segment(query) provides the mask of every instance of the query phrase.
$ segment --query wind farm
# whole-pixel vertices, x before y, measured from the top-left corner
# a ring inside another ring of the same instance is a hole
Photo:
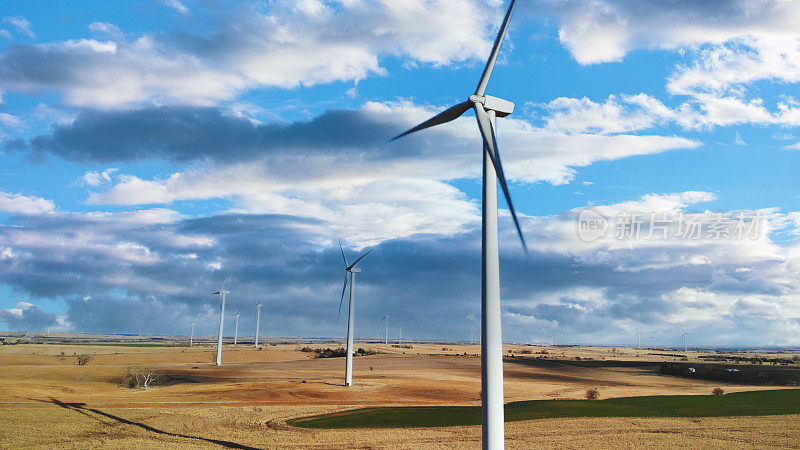
[[[426,342],[405,338],[403,346],[374,339],[356,339],[357,346],[375,352],[354,357],[354,385],[344,388],[341,376],[343,357],[320,357],[314,350],[342,346],[343,339],[325,338],[306,340],[267,336],[259,348],[245,345],[233,346],[232,335],[224,340],[224,366],[215,366],[216,342],[207,339],[188,346],[188,337],[71,335],[0,335],[6,344],[0,350],[0,398],[7,423],[39,418],[3,441],[27,446],[48,445],[47,431],[87,446],[112,443],[117,448],[147,442],[161,447],[239,445],[256,448],[302,445],[311,441],[331,447],[380,446],[426,447],[431,440],[469,447],[480,447],[480,346],[462,342]],[[723,442],[732,434],[753,445],[790,446],[798,436],[784,427],[800,412],[767,397],[771,391],[785,400],[800,377],[800,364],[792,362],[792,353],[752,350],[721,353],[715,350],[635,349],[565,345],[541,347],[537,344],[503,344],[507,439],[531,445],[597,445],[598,436],[606,436],[610,442],[638,445],[663,439],[664,428],[671,430],[673,440],[695,446]],[[708,365],[745,372],[757,360],[763,361],[759,368],[786,372],[786,379],[773,384],[661,374],[663,364],[700,368]],[[586,390],[598,389],[602,401],[632,402],[636,399],[651,399],[654,409],[661,401],[687,402],[679,414],[663,408],[664,416],[644,411],[640,417],[614,418],[614,402],[605,413],[604,404],[585,400]],[[759,403],[759,396],[716,412],[700,402],[693,414],[691,400],[706,401],[718,387],[735,401],[737,393],[764,394],[764,401],[775,402],[775,410],[753,410],[754,417],[746,413],[748,402]],[[133,389],[119,385],[133,365],[158,374],[151,387]],[[368,420],[354,415],[351,425],[309,420],[331,413],[342,414],[380,407]],[[429,415],[455,407],[465,407],[464,415],[448,413],[450,423]],[[102,419],[114,432],[86,433],[99,426],[91,417]],[[77,365],[75,361],[82,354],[93,355],[86,365]],[[385,416],[399,428],[388,428],[379,421]],[[553,406],[540,411],[530,400]],[[741,430],[757,426],[762,432],[749,434]],[[341,426],[361,428],[358,433],[347,433]],[[424,407],[418,411],[391,409],[398,407]],[[253,342],[254,336],[243,336],[241,343]],[[623,432],[634,423],[636,434]],[[588,413],[602,419],[579,418]],[[42,401],[19,399],[22,394]],[[413,418],[429,421],[427,427]],[[611,439],[621,434],[623,441]]]
[[[800,166],[800,64],[800,4],[782,1],[671,2],[464,0],[371,1],[345,0],[209,2],[168,0],[143,2],[55,2],[44,9],[30,2],[9,2],[0,16],[0,301],[0,448],[637,448],[797,448],[800,437],[800,200],[795,167]]]

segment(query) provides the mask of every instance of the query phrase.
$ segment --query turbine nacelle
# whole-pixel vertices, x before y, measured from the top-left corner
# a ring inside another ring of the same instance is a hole
[[[488,95],[471,95],[468,100],[474,103],[478,103],[482,104],[485,110],[490,110],[495,111],[497,117],[504,117],[513,113],[515,106],[514,102]]]
[[[354,268],[348,268],[347,271],[353,273],[360,273],[362,269],[353,267]]]

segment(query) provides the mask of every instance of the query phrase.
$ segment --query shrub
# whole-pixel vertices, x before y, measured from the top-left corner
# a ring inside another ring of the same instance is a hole
[[[325,358],[342,357],[346,357],[346,349],[344,348],[333,349],[329,348],[323,349],[315,349],[316,358]]]
[[[88,362],[92,360],[94,356],[87,354],[84,354],[77,356],[77,365],[83,366],[84,365],[88,364]]]
[[[724,391],[722,388],[718,387],[717,387],[712,390],[712,394],[716,396],[719,396],[724,395]]]
[[[301,352],[305,352],[307,353],[314,352],[315,350],[309,347],[302,347],[304,348],[300,349]]]
[[[592,388],[587,390],[585,394],[585,398],[588,400],[595,400],[599,398],[599,393],[598,389],[594,388]]]

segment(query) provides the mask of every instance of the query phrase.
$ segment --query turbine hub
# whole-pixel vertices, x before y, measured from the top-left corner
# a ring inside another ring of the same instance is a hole
[[[504,117],[512,113],[515,107],[514,103],[504,99],[487,95],[480,96],[478,95],[471,95],[468,99],[474,103],[481,103],[485,109],[495,111],[497,117]]]

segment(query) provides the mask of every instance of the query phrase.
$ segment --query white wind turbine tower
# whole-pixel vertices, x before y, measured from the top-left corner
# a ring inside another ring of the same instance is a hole
[[[238,326],[240,314],[237,312],[234,317],[235,317],[235,329],[234,342],[234,346],[238,345],[237,344],[238,336]]]
[[[681,326],[682,334],[681,333],[681,338],[683,342],[684,346],[684,352],[685,352],[689,351],[687,349],[686,336],[690,335],[690,333],[686,332],[683,326]]]
[[[557,331],[553,330],[552,335],[553,335],[552,344],[554,346],[556,346],[556,332]]]
[[[230,292],[225,290],[224,289],[224,281],[221,288],[219,291],[213,293],[212,295],[217,295],[217,294],[221,296],[221,300],[220,319],[218,337],[218,343],[216,361],[216,365],[219,366],[221,365],[222,348],[223,340],[223,328],[225,305],[225,296]]]
[[[349,301],[346,360],[345,386],[352,386],[352,372],[354,337],[354,296],[355,274],[362,270],[355,267],[361,260],[369,254],[372,250],[368,251],[356,259],[354,263],[349,265],[344,254],[340,241],[340,249],[342,257],[344,261],[345,269],[345,274],[344,283],[340,300],[339,311],[337,315],[337,325],[338,323],[344,296],[348,282],[348,273],[350,278],[350,290]]]
[[[482,435],[484,448],[499,449],[504,446],[504,415],[501,320],[497,212],[497,186],[498,180],[526,254],[527,249],[508,189],[498,149],[495,131],[495,117],[503,117],[512,113],[515,106],[512,102],[484,94],[498,55],[516,1],[511,0],[476,90],[467,100],[446,110],[423,123],[397,136],[393,140],[417,131],[454,120],[470,109],[474,109],[483,143],[483,203],[482,226],[482,346],[481,356],[482,368]]]
[[[651,336],[650,338],[652,345],[651,343],[652,348],[656,349],[656,338],[655,336]]]
[[[541,334],[541,338],[540,342],[541,342],[540,346],[543,347],[545,346],[545,330],[542,328],[539,329],[539,330]]]
[[[190,347],[194,346],[193,345],[194,327],[195,324],[193,323],[189,324],[191,325],[190,344]]]
[[[640,349],[641,349],[640,340],[640,336],[645,333],[644,332],[639,330],[637,330],[635,334],[635,335],[637,338],[637,348]]]
[[[257,349],[258,345],[259,334],[260,318],[260,311],[262,307],[262,306],[261,302],[256,305],[257,312],[256,323],[255,342],[255,346]]]
[[[398,326],[398,345],[401,345],[402,343],[402,327],[400,326]]]
[[[628,346],[628,334],[627,330],[623,330],[622,329],[621,334],[625,335],[625,348],[629,347]]]

